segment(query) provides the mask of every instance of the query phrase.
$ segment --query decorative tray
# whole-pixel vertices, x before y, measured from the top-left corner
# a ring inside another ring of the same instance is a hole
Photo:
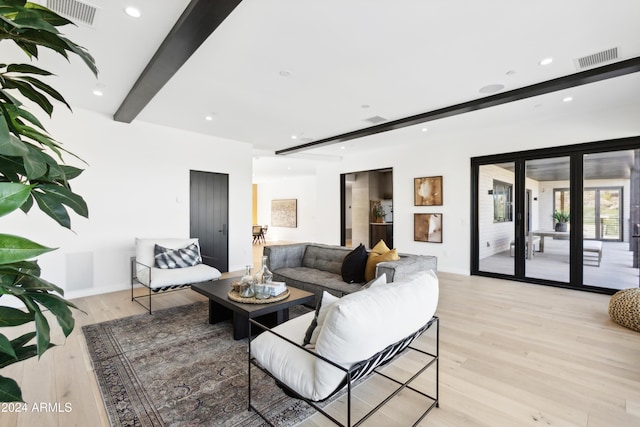
[[[266,299],[260,299],[253,297],[244,297],[240,296],[239,292],[233,289],[228,291],[228,298],[233,301],[242,303],[255,304],[265,304],[277,302],[285,299],[289,297],[290,293],[289,289],[287,289],[282,293],[274,297],[273,296]]]

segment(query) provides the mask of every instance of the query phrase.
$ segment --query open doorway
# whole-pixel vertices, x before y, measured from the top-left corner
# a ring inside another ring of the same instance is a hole
[[[342,174],[341,179],[342,210],[341,215],[341,245],[349,247],[355,247],[362,243],[366,248],[371,248],[380,240],[384,240],[388,247],[393,247],[393,173],[392,168],[354,172]]]

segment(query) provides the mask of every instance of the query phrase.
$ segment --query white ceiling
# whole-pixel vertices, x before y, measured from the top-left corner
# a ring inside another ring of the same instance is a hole
[[[364,119],[377,115],[392,120],[484,97],[479,88],[500,83],[506,91],[578,72],[574,60],[616,46],[621,60],[640,56],[640,1],[636,0],[518,0],[459,1],[427,0],[244,0],[144,109],[136,120],[252,143],[260,159],[254,161],[256,181],[274,172],[303,175],[313,169],[313,161],[273,159],[273,151],[370,126]],[[72,105],[112,116],[189,1],[117,0],[87,0],[99,9],[94,26],[63,29],[70,39],[86,47],[95,57],[100,73],[98,80],[74,57],[69,64],[51,54],[41,54],[41,66],[55,71],[61,77],[51,82]],[[529,99],[428,124],[430,133],[505,123],[528,123],[550,118],[588,121],[598,114],[623,108],[640,112],[640,77],[637,73],[565,91],[575,99],[568,106],[559,101],[566,92]],[[355,140],[341,146],[331,146],[312,150],[312,154],[323,155],[328,160],[364,146]],[[620,127],[639,134],[637,116],[620,119]],[[132,5],[142,10],[142,17],[135,19],[123,14],[124,7]],[[2,43],[3,62],[15,60],[16,50]],[[396,131],[408,135],[422,131],[416,127]],[[553,57],[552,65],[539,66],[540,59]],[[105,94],[100,98],[91,93],[98,85]]]

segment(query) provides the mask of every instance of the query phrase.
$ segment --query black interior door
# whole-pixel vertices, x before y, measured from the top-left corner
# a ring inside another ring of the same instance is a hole
[[[214,267],[223,272],[228,272],[228,175],[219,173],[190,171],[190,237],[199,238],[203,263]]]

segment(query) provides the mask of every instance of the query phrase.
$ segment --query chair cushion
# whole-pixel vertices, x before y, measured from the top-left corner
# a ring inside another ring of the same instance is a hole
[[[330,307],[334,303],[339,300],[339,298],[323,290],[322,298],[319,300],[316,308],[314,317],[306,331],[304,341],[303,339],[303,344],[309,348],[314,348],[318,336]]]
[[[137,279],[142,283],[152,288],[190,284],[217,279],[221,277],[220,271],[213,267],[203,264],[199,264],[191,267],[176,269],[162,269],[154,267],[142,269],[137,272]],[[149,281],[149,274],[151,274],[151,284]]]
[[[377,286],[347,295],[332,304],[319,334],[315,352],[349,369],[357,362],[365,360],[389,346],[413,334],[428,322],[434,314],[438,300],[438,282],[434,272],[430,271],[414,275],[402,282],[397,282],[382,286]],[[303,397],[316,401],[325,399],[344,384],[345,373],[271,333],[262,333],[251,343],[251,353],[262,366],[281,382]],[[311,312],[278,325],[273,330],[301,346],[306,330],[315,313]]]
[[[431,270],[413,275],[402,281],[389,284],[385,286],[375,286],[345,296],[331,306],[318,337],[315,350],[318,354],[348,369],[356,363],[367,359],[378,352],[412,334],[426,324],[433,316],[437,307],[439,291],[437,275]],[[318,358],[315,367],[315,383],[313,388],[316,395],[325,398],[334,392],[341,384],[345,373]]]

